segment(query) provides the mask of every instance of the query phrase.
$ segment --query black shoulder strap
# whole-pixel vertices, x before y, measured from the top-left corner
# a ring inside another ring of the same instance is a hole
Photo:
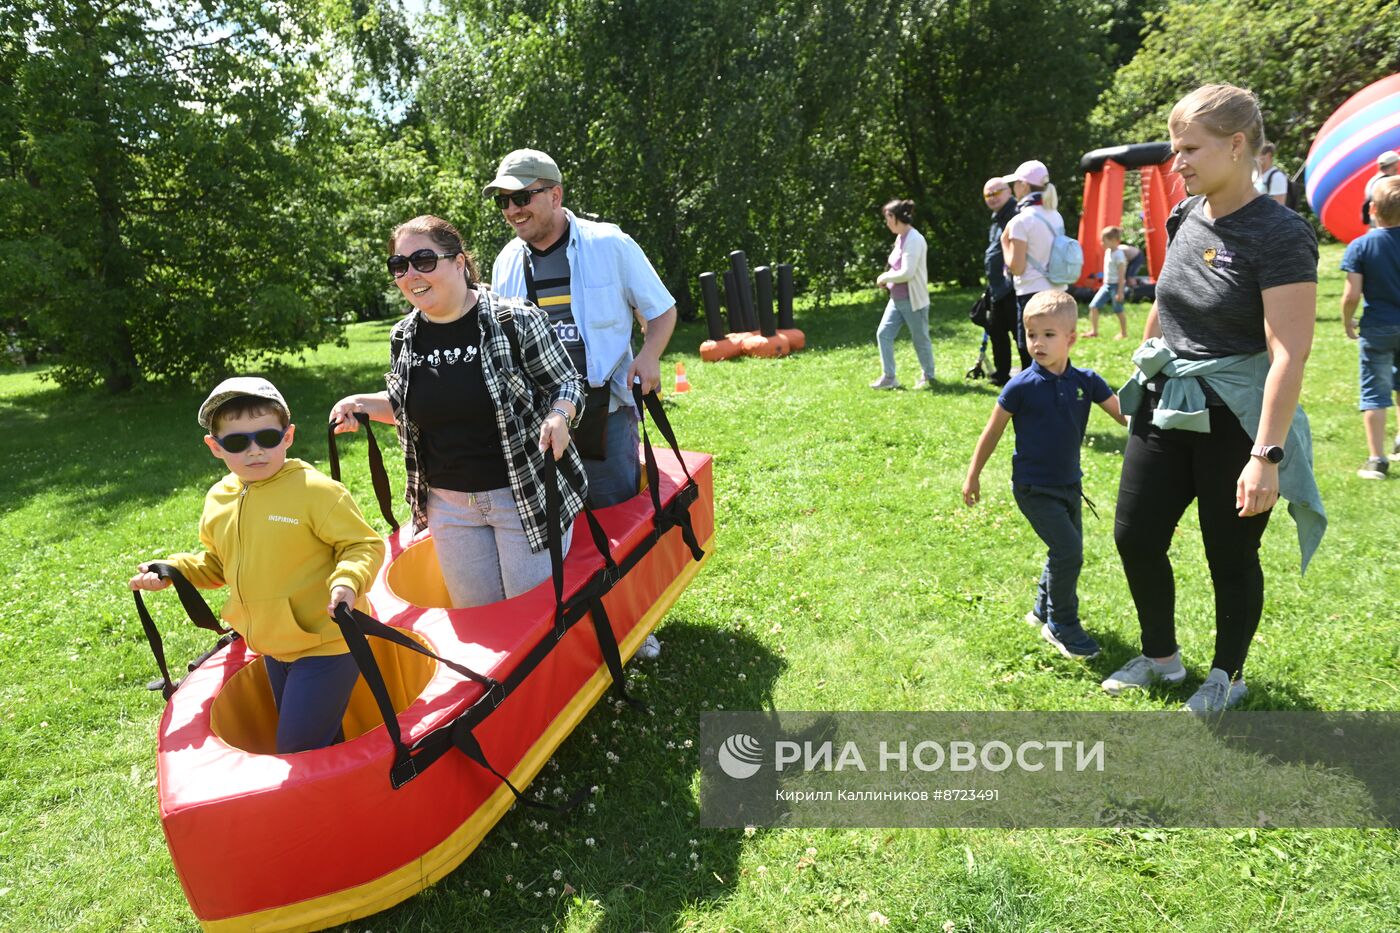
[[[517,369],[523,372],[524,370],[518,334],[514,316],[514,311],[506,302],[496,303],[495,297],[487,298],[487,292],[478,292],[482,300],[488,302],[496,321],[506,336],[510,349],[511,358]],[[530,266],[527,258],[525,265],[527,288],[532,297],[534,293],[533,279],[529,271]]]
[[[1185,216],[1195,208],[1203,196],[1193,196],[1185,199],[1172,210],[1165,224],[1170,244],[1174,238],[1179,227]]]

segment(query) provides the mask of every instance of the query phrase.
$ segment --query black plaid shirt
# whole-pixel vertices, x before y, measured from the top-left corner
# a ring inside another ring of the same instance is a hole
[[[553,402],[568,400],[581,415],[584,405],[583,382],[551,327],[545,314],[527,301],[500,297],[485,289],[478,289],[482,372],[493,402],[510,484],[531,549],[537,553],[547,546],[545,494],[541,476],[545,464],[538,443],[541,425]],[[406,417],[412,347],[421,312],[414,310],[393,328],[390,338],[390,371],[385,374],[388,397],[396,415],[398,437],[405,456],[406,480],[405,496],[416,530],[427,528],[426,505],[428,485],[419,465],[418,426]],[[572,441],[558,463],[565,529],[581,509],[587,494],[587,479]],[[506,308],[513,318],[520,354],[521,368],[513,361],[509,339],[496,315]]]

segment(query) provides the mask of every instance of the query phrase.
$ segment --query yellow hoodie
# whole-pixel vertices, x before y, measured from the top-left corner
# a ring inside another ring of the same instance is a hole
[[[385,542],[365,520],[347,490],[300,459],[288,459],[277,474],[249,484],[230,473],[208,491],[200,524],[201,554],[174,554],[167,560],[199,588],[215,588],[227,583],[231,590],[220,616],[257,651],[289,663],[300,657],[343,654],[349,650],[327,608],[331,587],[349,585],[358,594],[357,609],[369,611],[364,595],[385,558]]]

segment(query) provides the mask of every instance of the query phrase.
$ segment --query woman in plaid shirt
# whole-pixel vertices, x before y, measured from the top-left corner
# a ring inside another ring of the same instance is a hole
[[[358,430],[357,412],[364,412],[373,420],[396,425],[406,464],[406,495],[416,531],[426,527],[431,531],[453,607],[478,606],[515,596],[550,578],[543,471],[546,454],[556,459],[564,514],[563,547],[567,554],[574,520],[587,494],[587,479],[569,432],[583,408],[583,382],[544,314],[527,301],[502,298],[479,286],[476,266],[455,227],[440,218],[424,215],[399,226],[390,239],[388,268],[413,310],[391,330],[387,391],[346,396],[331,409],[336,433]]]

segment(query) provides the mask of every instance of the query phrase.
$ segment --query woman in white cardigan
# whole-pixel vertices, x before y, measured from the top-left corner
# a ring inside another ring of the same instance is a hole
[[[894,341],[902,326],[908,326],[922,372],[915,389],[931,388],[934,380],[934,358],[929,332],[928,316],[929,306],[927,267],[927,245],[924,238],[912,225],[914,205],[911,200],[892,200],[883,206],[883,215],[887,226],[897,237],[887,262],[887,269],[877,277],[877,285],[889,291],[889,299],[876,334],[881,357],[882,376],[870,385],[875,389],[893,389],[902,387],[895,377]]]

